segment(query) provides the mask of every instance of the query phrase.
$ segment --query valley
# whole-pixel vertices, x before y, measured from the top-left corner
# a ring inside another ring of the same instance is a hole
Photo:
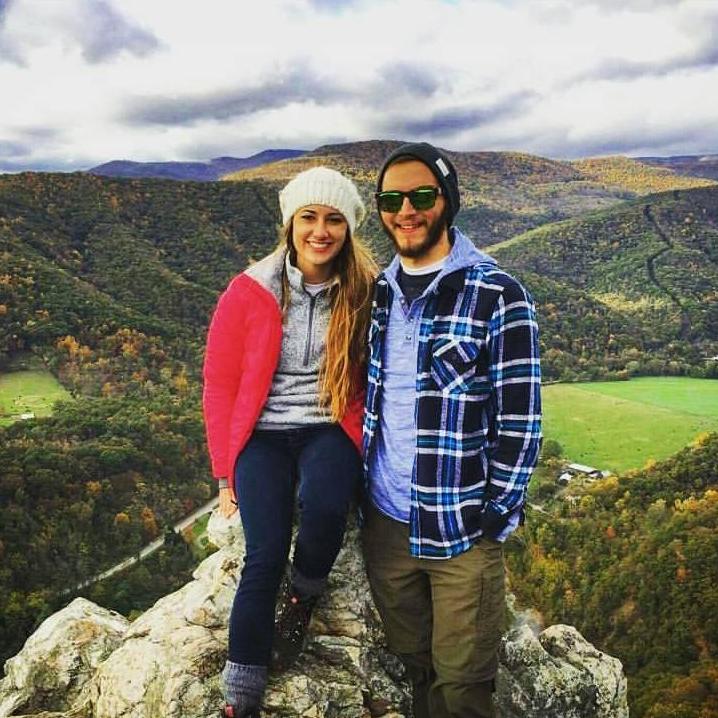
[[[718,596],[715,592],[716,468],[718,312],[718,183],[631,161],[561,162],[519,153],[452,153],[462,179],[463,206],[456,223],[529,288],[537,304],[544,381],[545,436],[560,445],[565,460],[610,469],[615,475],[575,490],[572,502],[546,502],[543,512],[534,511],[509,546],[512,584],[523,605],[537,608],[552,621],[572,623],[598,646],[619,655],[630,675],[638,718],[660,702],[677,702],[673,683],[716,667]],[[329,146],[210,182],[104,177],[82,173],[23,173],[0,176],[0,371],[5,381],[18,371],[18,357],[32,357],[58,392],[75,397],[44,417],[53,398],[34,373],[28,388],[0,388],[3,397],[38,393],[44,398],[35,418],[0,422],[0,659],[13,655],[43,618],[58,608],[60,591],[101,573],[164,536],[166,545],[146,561],[87,589],[89,598],[133,617],[187,581],[197,558],[170,528],[212,499],[216,489],[209,472],[201,414],[201,370],[207,324],[217,297],[234,275],[276,245],[277,189],[298,170],[322,163],[352,175],[371,211],[376,167],[394,143],[374,141]],[[382,264],[392,251],[372,211],[361,231]],[[555,460],[544,456],[535,487],[555,479]],[[669,650],[662,646],[677,620]],[[640,574],[645,589],[629,579]]]

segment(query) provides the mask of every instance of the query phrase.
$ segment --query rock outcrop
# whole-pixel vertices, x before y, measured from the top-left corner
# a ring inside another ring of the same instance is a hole
[[[213,514],[210,524],[210,539],[221,548],[198,567],[192,582],[158,602],[132,623],[81,598],[46,620],[17,656],[6,663],[6,677],[0,683],[0,718],[23,715],[44,718],[216,718],[221,701],[219,674],[225,660],[228,618],[245,549],[240,527]],[[309,644],[295,668],[281,675],[272,675],[265,700],[265,715],[278,717],[395,718],[411,715],[409,694],[400,662],[385,649],[380,623],[367,589],[355,526],[351,526],[330,580],[330,589],[315,611]],[[626,681],[619,661],[597,650],[570,626],[553,626],[537,634],[524,625],[511,629],[502,644],[496,698],[499,718],[627,718]]]
[[[78,598],[61,611],[47,618],[27,641],[21,653],[5,663],[5,677],[0,683],[0,716],[11,716],[53,706],[56,710],[70,708],[99,666],[122,642],[131,623],[118,613],[106,610],[87,600]]]

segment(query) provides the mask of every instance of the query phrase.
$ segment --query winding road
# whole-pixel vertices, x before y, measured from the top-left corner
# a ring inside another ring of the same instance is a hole
[[[73,589],[66,589],[61,593],[65,594],[69,593],[73,590],[79,590],[111,576],[135,564],[153,553],[163,546],[166,541],[163,536],[144,547],[136,554],[123,560],[114,566],[80,583]],[[181,533],[203,515],[211,512],[219,504],[219,498],[215,497],[189,515],[185,517],[173,526],[174,533]]]

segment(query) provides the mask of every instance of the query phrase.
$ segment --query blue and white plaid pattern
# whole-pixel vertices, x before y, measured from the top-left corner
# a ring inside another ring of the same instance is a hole
[[[417,434],[416,457],[412,479],[410,522],[410,551],[413,556],[439,559],[454,556],[470,548],[486,526],[505,526],[509,515],[523,508],[527,485],[538,458],[541,438],[540,372],[537,323],[533,300],[519,282],[488,261],[448,274],[428,298],[421,318],[415,409]],[[369,338],[370,353],[364,429],[364,455],[366,472],[381,409],[382,357],[392,290],[383,274],[377,279]]]

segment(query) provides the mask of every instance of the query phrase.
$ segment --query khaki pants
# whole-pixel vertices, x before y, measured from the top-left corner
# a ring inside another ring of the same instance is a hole
[[[505,609],[504,585],[505,573],[502,543],[482,538],[469,550],[450,559],[437,560],[412,557],[409,553],[409,526],[386,516],[370,505],[362,535],[364,556],[374,601],[382,618],[390,650],[402,659],[412,684],[414,718],[493,718],[492,690],[498,661],[497,650],[504,627]]]

